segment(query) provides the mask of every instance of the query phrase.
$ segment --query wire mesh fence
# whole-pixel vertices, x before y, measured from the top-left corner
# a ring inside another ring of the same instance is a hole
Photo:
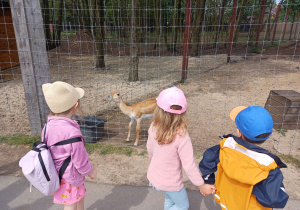
[[[195,149],[201,151],[219,142],[218,136],[236,132],[234,123],[229,119],[229,113],[234,106],[244,105],[275,106],[273,121],[280,125],[275,128],[271,139],[266,142],[268,148],[284,154],[299,155],[299,140],[300,106],[299,102],[300,54],[299,36],[300,30],[300,3],[296,1],[265,1],[245,0],[241,1],[177,0],[164,1],[152,0],[133,0],[129,1],[111,0],[78,0],[74,1],[64,0],[56,1],[48,0],[27,2],[2,0],[0,10],[0,61],[1,65],[0,78],[0,135],[7,135],[15,133],[38,133],[49,111],[42,100],[41,85],[45,82],[64,81],[85,89],[85,95],[81,104],[85,116],[105,119],[104,128],[95,130],[98,143],[118,145],[132,145],[136,136],[134,124],[129,144],[126,140],[130,118],[121,112],[117,102],[108,98],[114,92],[120,93],[125,103],[129,105],[151,98],[156,98],[159,92],[165,88],[175,85],[185,92],[188,102],[188,110],[189,132]],[[143,148],[147,140],[147,131],[152,119],[143,119],[138,143]],[[284,102],[267,104],[268,97],[274,96],[272,90],[294,90],[281,92]],[[293,108],[292,113],[288,113],[289,107]]]

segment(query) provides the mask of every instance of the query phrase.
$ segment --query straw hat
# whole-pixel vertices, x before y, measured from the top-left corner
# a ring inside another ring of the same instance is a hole
[[[72,108],[76,103],[76,102],[84,96],[84,90],[81,88],[75,88],[71,85],[67,83],[59,81],[52,83],[47,83],[42,85],[42,88],[46,102],[50,109],[53,113],[61,113],[66,111]]]

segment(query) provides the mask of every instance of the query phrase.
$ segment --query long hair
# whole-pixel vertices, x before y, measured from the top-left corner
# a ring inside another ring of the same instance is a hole
[[[180,134],[178,135],[183,136],[185,135],[187,131],[186,116],[186,112],[185,112],[181,114],[175,114],[167,112],[166,112],[162,109],[159,107],[157,105],[154,111],[154,117],[153,126],[155,127],[156,131],[156,139],[160,145],[167,144],[171,143],[174,139],[176,134]],[[174,105],[170,108],[175,110],[179,110],[182,108],[179,106]]]

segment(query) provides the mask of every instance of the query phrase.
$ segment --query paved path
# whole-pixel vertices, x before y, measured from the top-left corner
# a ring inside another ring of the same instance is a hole
[[[164,194],[149,187],[119,186],[99,184],[88,182],[86,183],[87,193],[85,200],[85,206],[86,210],[163,210]],[[53,204],[52,200],[53,196],[44,196],[34,188],[30,194],[29,189],[29,182],[24,177],[0,176],[0,210],[56,210],[63,209],[62,205]],[[220,210],[219,206],[215,203],[213,196],[204,197],[197,191],[188,191],[188,194],[190,202],[190,210]],[[296,200],[289,200],[287,205],[283,210],[300,210],[300,201]]]

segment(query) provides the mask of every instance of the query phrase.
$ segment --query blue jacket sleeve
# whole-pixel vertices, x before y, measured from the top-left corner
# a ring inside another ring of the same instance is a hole
[[[264,180],[255,185],[253,188],[252,194],[254,194],[255,195],[257,200],[262,206],[270,208],[284,208],[287,202],[289,197],[285,190],[284,186],[282,182],[283,180],[283,176],[279,168],[275,168],[277,169],[272,170],[269,172],[269,176]]]
[[[217,165],[219,162],[219,157],[220,145],[216,145],[216,146],[210,148],[205,151],[203,155],[203,159],[201,160],[199,164],[199,168],[202,174],[203,179],[206,184],[214,184],[215,182],[215,174],[214,174],[217,170]]]

